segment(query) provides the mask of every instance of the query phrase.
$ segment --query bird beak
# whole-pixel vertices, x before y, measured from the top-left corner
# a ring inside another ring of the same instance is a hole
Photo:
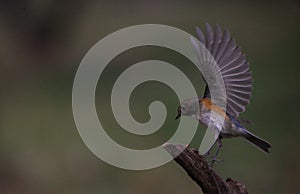
[[[181,117],[181,114],[178,114],[175,119],[176,120]]]

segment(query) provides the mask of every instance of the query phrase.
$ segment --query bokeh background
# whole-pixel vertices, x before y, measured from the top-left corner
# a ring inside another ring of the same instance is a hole
[[[195,35],[195,26],[203,27],[206,22],[228,28],[246,54],[253,72],[254,88],[251,103],[241,117],[251,120],[254,124],[247,127],[252,131],[272,143],[271,154],[266,155],[242,139],[225,140],[220,156],[225,162],[216,165],[216,170],[223,178],[230,177],[241,181],[246,184],[250,193],[299,193],[300,167],[299,131],[300,69],[298,60],[300,45],[300,4],[296,1],[265,1],[230,1],[226,2],[210,1],[120,1],[95,1],[14,0],[0,2],[0,126],[0,193],[163,193],[202,193],[198,187],[176,163],[172,162],[155,169],[143,171],[131,171],[116,168],[105,163],[92,154],[84,144],[77,131],[72,115],[71,99],[73,79],[81,60],[88,50],[99,40],[110,33],[125,27],[138,24],[153,23],[164,24],[177,27]],[[142,123],[149,119],[148,107],[152,100],[161,100],[167,105],[168,116],[164,125],[158,132],[147,137],[134,136],[121,129],[112,117],[109,97],[114,81],[122,71],[134,63],[148,59],[164,60],[175,65],[189,75],[192,81],[199,85],[199,95],[203,89],[203,82],[191,63],[184,57],[170,50],[154,47],[142,47],[129,50],[116,57],[105,71],[98,84],[96,98],[97,110],[108,114],[101,113],[101,121],[105,124],[108,134],[121,144],[133,148],[144,149],[159,145],[168,139],[174,132],[178,123],[174,118],[179,101],[173,91],[165,85],[155,82],[142,84],[133,92],[130,106],[134,117]],[[196,147],[200,143],[203,127],[199,127],[197,134],[191,145]]]

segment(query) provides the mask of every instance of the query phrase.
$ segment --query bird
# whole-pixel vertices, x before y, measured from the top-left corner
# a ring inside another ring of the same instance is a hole
[[[216,75],[221,77],[219,78],[223,79],[227,98],[226,109],[222,108],[212,101],[210,89],[203,75],[201,74],[206,84],[204,94],[202,97],[197,97],[185,100],[179,106],[177,110],[177,115],[175,119],[185,116],[191,117],[196,119],[204,126],[208,127],[210,122],[210,116],[213,111],[224,118],[223,124],[217,123],[213,123],[213,127],[220,131],[216,141],[218,146],[212,162],[217,161],[216,158],[222,146],[222,139],[227,138],[240,137],[244,138],[264,152],[268,153],[270,152],[271,144],[255,135],[248,130],[243,126],[242,121],[238,119],[240,113],[244,112],[246,107],[250,102],[252,87],[252,73],[250,69],[244,53],[242,53],[240,46],[237,45],[235,39],[231,37],[230,33],[228,29],[222,30],[218,24],[213,28],[210,24],[206,23],[205,26],[205,34],[198,26],[196,29],[197,35],[199,40],[210,53],[219,69],[220,73]],[[199,112],[198,110],[194,107],[199,107]],[[209,63],[205,65],[212,65]]]

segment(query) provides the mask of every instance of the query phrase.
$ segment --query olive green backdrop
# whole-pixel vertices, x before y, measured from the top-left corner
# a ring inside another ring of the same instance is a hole
[[[177,27],[195,35],[195,26],[204,27],[205,22],[228,28],[245,53],[253,71],[254,87],[251,103],[240,117],[251,120],[254,124],[246,127],[272,144],[271,154],[266,155],[242,139],[225,140],[223,148],[219,157],[225,161],[216,165],[216,170],[223,178],[230,177],[246,184],[250,193],[299,193],[300,167],[299,130],[300,84],[300,67],[298,58],[300,49],[300,4],[293,1],[278,2],[240,1],[219,2],[183,1],[114,1],[110,2],[82,1],[53,1],[49,0],[37,1],[15,1],[0,2],[0,149],[0,192],[36,193],[201,193],[197,186],[178,165],[173,162],[152,170],[140,171],[130,171],[116,168],[105,163],[92,154],[84,144],[77,131],[72,115],[71,99],[72,85],[76,70],[85,53],[99,40],[110,33],[125,27],[138,24],[153,23],[164,24]],[[174,92],[166,85],[156,82],[143,83],[133,92],[130,105],[134,117],[142,123],[149,119],[148,106],[154,100],[161,100],[167,105],[168,115],[166,122],[158,132],[147,137],[134,136],[121,129],[112,116],[109,98],[112,86],[115,80],[125,68],[137,62],[148,59],[164,60],[175,65],[186,73],[194,83],[199,85],[198,91],[200,96],[204,87],[200,76],[190,62],[179,54],[166,49],[154,47],[142,47],[129,50],[116,57],[105,71],[99,82],[96,95],[97,112],[104,110],[108,114],[100,115],[108,133],[114,140],[127,147],[145,149],[159,145],[171,137],[178,124],[174,119],[179,102]],[[200,126],[191,146],[199,146],[204,128]]]

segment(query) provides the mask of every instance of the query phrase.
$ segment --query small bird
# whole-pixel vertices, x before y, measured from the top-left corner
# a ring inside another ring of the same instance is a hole
[[[268,142],[256,136],[250,132],[241,124],[242,122],[238,120],[239,114],[245,111],[245,107],[250,101],[252,86],[252,81],[251,72],[249,68],[249,64],[246,60],[245,55],[242,53],[240,48],[232,37],[227,29],[223,32],[218,24],[214,29],[208,24],[206,24],[206,34],[203,33],[200,28],[196,28],[199,41],[204,45],[216,62],[220,72],[219,76],[223,79],[227,98],[226,111],[212,102],[209,86],[205,80],[206,85],[204,94],[202,98],[198,97],[186,100],[179,105],[178,110],[178,114],[176,118],[177,120],[182,115],[191,117],[196,119],[207,128],[210,122],[210,116],[213,110],[215,114],[223,116],[224,120],[224,124],[216,123],[213,125],[220,132],[217,140],[218,146],[216,153],[213,160],[216,160],[216,157],[219,152],[222,145],[222,138],[242,137],[244,138],[265,152],[269,153],[271,146]],[[199,107],[199,111],[195,109],[195,107]]]

